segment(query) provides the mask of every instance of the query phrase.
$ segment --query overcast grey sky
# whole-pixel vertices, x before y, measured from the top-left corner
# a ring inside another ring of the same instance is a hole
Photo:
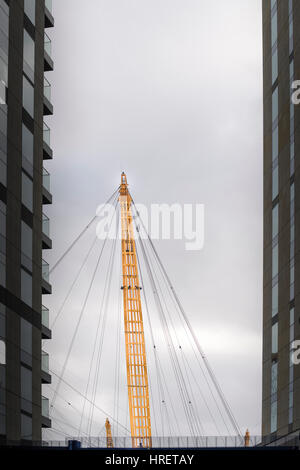
[[[255,0],[53,0],[54,29],[48,31],[52,38],[55,70],[47,75],[52,85],[53,117],[49,118],[54,159],[46,165],[52,176],[53,206],[45,210],[51,219],[52,252],[44,255],[51,262],[55,261],[94,213],[98,204],[105,202],[119,183],[121,171],[126,171],[131,192],[138,203],[203,203],[205,207],[205,245],[202,251],[185,251],[184,242],[158,242],[157,246],[174,284],[242,429],[249,427],[252,434],[260,434],[261,392],[262,255],[262,83],[261,0]],[[59,371],[67,349],[67,338],[76,326],[72,315],[78,316],[79,309],[74,300],[53,330],[53,340],[44,346],[51,354],[51,367]],[[76,250],[52,276],[53,296],[43,300],[54,316],[72,279],[75,268],[83,256]],[[92,341],[87,319],[86,328],[76,343],[77,358],[70,359],[67,374],[83,391],[85,381],[80,380],[89,360],[85,355],[86,345]],[[61,413],[77,427],[78,417],[61,401]]]

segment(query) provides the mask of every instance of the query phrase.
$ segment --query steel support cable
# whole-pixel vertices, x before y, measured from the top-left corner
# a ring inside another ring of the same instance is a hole
[[[192,425],[198,432],[197,425],[199,418],[197,417],[197,413],[195,409],[192,405],[192,403],[184,377],[180,364],[179,359],[177,356],[172,335],[171,335],[167,317],[168,316],[169,321],[175,336],[177,343],[180,348],[180,343],[168,308],[158,277],[155,271],[154,266],[151,260],[150,254],[148,252],[148,259],[151,270],[156,280],[156,284],[158,287],[159,292],[160,290],[160,295],[165,306],[166,315],[165,316],[166,322],[165,322],[171,339],[174,351],[177,361],[179,372],[181,378],[187,401],[187,407],[190,414],[191,421]],[[147,249],[145,245],[144,247],[145,252],[147,256]]]
[[[130,433],[129,429],[125,427],[122,423],[116,421],[114,417],[112,416],[106,411],[101,408],[95,404],[95,407],[106,416],[108,417],[117,424],[121,427],[128,433]],[[83,398],[86,398],[85,395],[64,379],[60,380],[73,391]],[[22,398],[21,394],[16,393],[6,387],[1,387],[0,383],[0,389],[13,395],[18,399]],[[68,401],[60,394],[57,391],[57,396],[59,396],[70,405],[79,413],[79,411]],[[57,377],[58,380],[60,377],[53,369],[49,368],[50,375]],[[6,338],[6,343],[10,343],[13,347],[19,347],[19,345],[14,342]],[[16,415],[18,415],[14,408],[5,407]],[[32,354],[32,358],[40,362],[40,357]],[[53,390],[56,389],[49,384],[46,386]],[[21,348],[20,351],[27,352]],[[87,397],[87,401],[91,402]],[[4,316],[1,313],[0,316]]]
[[[142,273],[140,263],[139,256],[137,251],[136,249],[136,254],[138,266],[138,270],[144,299],[148,321],[150,329],[151,340],[152,342],[155,360],[155,362],[157,373],[157,380],[159,380],[159,371],[157,367],[157,362],[155,344],[153,332],[148,308],[148,304],[146,299],[144,286]],[[155,409],[154,397],[152,391],[153,390],[151,380],[151,376],[149,373],[150,398],[151,396],[152,404],[152,410],[154,418],[154,426],[156,430],[156,435],[158,435],[157,429],[157,423]],[[146,350],[146,352],[146,358],[148,355]],[[162,412],[161,414],[161,419],[162,417]],[[146,347],[147,349],[147,345],[146,343]],[[160,399],[160,403],[161,405],[161,401]]]
[[[84,259],[66,295],[62,303],[60,308],[59,308],[55,317],[50,327],[52,329],[54,328],[55,324],[63,309],[69,297],[72,292],[75,285],[87,261],[96,243],[98,238],[97,235],[96,235]],[[115,205],[117,196],[116,197],[113,202]]]
[[[116,249],[116,244],[118,232],[119,224],[119,217],[117,217],[117,221],[116,234],[115,238],[113,241],[108,267],[108,281],[106,295],[104,290],[103,300],[106,298],[101,332],[100,337],[96,367],[96,371],[93,389],[92,401],[95,403],[96,394],[99,378],[99,374],[102,352],[104,337],[106,322],[108,306],[109,296],[111,285],[112,275]],[[91,433],[92,424],[94,412],[94,407],[92,404],[90,415],[89,433]]]
[[[146,267],[150,281],[157,309],[158,309],[160,321],[161,321],[163,331],[166,343],[168,347],[167,349],[169,353],[174,374],[177,384],[179,392],[181,397],[184,413],[185,413],[188,425],[190,428],[190,422],[186,407],[185,399],[183,390],[181,385],[180,380],[176,366],[171,345],[172,343],[168,337],[166,330],[165,325],[162,319],[162,313],[161,315],[162,306],[160,300],[157,296],[157,292],[153,276],[152,275],[150,266],[148,261],[146,255],[143,244],[141,238],[139,238],[140,244]],[[191,427],[190,430],[191,432]]]
[[[101,332],[97,358],[95,375],[93,387],[93,391],[92,400],[95,404],[95,399],[99,377],[99,373],[102,354],[102,350],[103,346],[107,315],[109,295],[110,292],[112,276],[114,259],[115,259],[116,243],[117,236],[116,236],[113,243],[109,261],[104,291],[102,304],[101,309],[102,313],[104,299],[106,298],[104,313],[103,317],[102,328]],[[94,407],[92,406],[90,410],[90,424],[89,428],[91,433],[92,422],[93,420]],[[117,219],[118,223],[117,228],[117,232],[118,234],[119,220],[119,216]]]
[[[78,428],[71,424],[66,420],[64,415],[56,409],[56,413],[59,413],[63,418],[63,420],[58,418],[59,417],[52,417],[51,420],[52,420],[58,424],[59,423],[66,426],[71,429],[76,431],[77,434]],[[66,434],[68,434],[67,432]]]
[[[88,259],[91,252],[95,245],[97,240],[97,236],[96,236],[85,257],[76,275],[74,280],[71,285],[62,303],[60,308],[59,308],[55,317],[50,327],[51,331],[53,329],[55,325],[57,320],[61,313],[78,279],[82,270],[86,263]]]
[[[94,403],[87,397],[81,392],[68,382],[65,379],[61,378],[61,381],[66,385],[73,391],[83,398],[87,400],[90,404],[94,404],[95,408],[102,413],[111,420],[117,424],[121,427],[128,433],[130,433],[129,429],[121,423],[119,422],[117,423],[114,417],[110,415],[107,411],[104,410],[95,403]],[[57,373],[52,370],[51,369],[51,374],[55,376],[59,379],[60,377]]]
[[[187,406],[186,399],[186,395],[184,387],[184,383],[181,376],[181,370],[178,363],[178,359],[175,350],[168,328],[165,316],[157,290],[154,279],[146,253],[144,247],[141,237],[139,239],[142,252],[153,292],[157,308],[160,315],[163,331],[168,349],[170,352],[170,356],[173,369],[179,390],[181,396],[182,402],[188,425],[190,429],[191,435],[195,434],[189,414],[189,410]]]
[[[96,350],[97,342],[102,316],[102,312],[106,286],[108,276],[108,272],[107,272],[104,290],[103,292],[103,296],[100,308],[100,314],[98,318],[97,326],[96,331],[94,343],[93,347],[92,358],[90,362],[89,372],[87,382],[85,393],[86,398],[87,397],[91,376],[92,368]],[[86,405],[86,399],[84,402],[82,411],[81,416],[79,428],[79,434],[80,434],[82,426],[83,419]],[[108,232],[109,234],[111,227],[113,218],[112,218]]]
[[[184,351],[179,340],[179,338],[176,331],[171,314],[167,306],[167,303],[165,298],[162,292],[162,289],[160,288],[162,298],[163,298],[166,309],[166,311],[168,314],[169,320],[174,332],[175,337],[179,347],[183,359],[187,362]],[[198,425],[199,422],[202,429],[202,427],[200,417],[198,413],[197,408],[195,409],[191,401],[190,403],[189,401],[190,408],[192,408],[192,413],[194,416],[195,424],[200,432],[200,429]],[[193,403],[197,403],[196,402],[191,385],[187,371],[186,366],[184,361],[183,360],[183,364],[185,372],[186,377],[189,384],[189,387],[191,391],[191,394],[193,399]],[[163,276],[162,276],[166,286],[168,293],[168,285],[165,280]],[[160,284],[158,280],[158,277],[156,276],[158,286]],[[150,255],[148,252],[148,256],[150,260]],[[160,271],[160,267],[158,264],[158,268]],[[205,400],[207,408],[208,406]],[[224,422],[224,423],[226,427],[226,423]],[[175,307],[176,309],[176,305],[175,303]],[[228,433],[229,431],[227,427]],[[153,271],[155,272],[154,268]],[[202,434],[204,434],[203,431]],[[152,266],[153,268],[153,263]]]
[[[46,433],[51,432],[56,433],[62,435],[65,439],[66,437],[66,433],[53,427],[52,425],[51,428],[48,428],[44,431],[48,432]],[[52,440],[54,439],[50,439],[50,442],[57,442]]]
[[[156,371],[158,393],[160,408],[161,419],[162,433],[164,436],[163,412],[162,405],[164,401],[164,394],[160,375],[160,371],[158,366],[156,346],[149,312],[148,304],[145,291],[141,266],[139,257],[138,250],[136,250],[136,254],[137,258],[139,274],[140,274],[140,279],[142,290],[146,311],[149,327],[152,344],[152,349],[154,356]]]
[[[208,404],[206,399],[198,382],[196,378],[188,361],[186,359],[186,364],[190,371],[190,373],[194,381],[202,399],[209,413],[211,419],[216,429],[216,430],[220,437],[221,435],[221,434],[218,426]]]
[[[96,215],[92,217],[92,218],[84,228],[74,240],[67,249],[54,264],[50,270],[49,269],[49,274],[51,274],[72,249],[93,223],[97,218],[101,214],[96,214]],[[118,189],[116,189],[106,202],[105,205],[110,203],[110,202],[116,194],[118,191]]]
[[[66,368],[74,343],[84,313],[87,303],[95,278],[106,243],[110,229],[109,229],[102,245],[100,253],[97,260],[96,265],[94,269],[91,281],[89,285],[88,290],[83,303],[77,323],[70,345],[67,354],[64,364],[62,369],[61,376],[58,381],[54,395],[51,402],[51,407],[54,407],[57,392],[59,389],[61,382],[61,380],[64,375]],[[111,227],[113,216],[111,219],[110,226]]]
[[[121,309],[121,289],[119,289],[118,294],[117,322],[117,333],[116,348],[115,365],[114,388],[114,396],[113,415],[116,416],[118,421],[119,402],[119,398],[120,376],[120,365],[121,357],[120,359],[121,343],[121,324],[122,320]],[[121,281],[121,268],[122,270],[121,261],[121,256],[120,258],[119,268],[118,287]],[[115,436],[118,436],[118,428],[117,426]]]
[[[225,397],[221,389],[218,385],[217,380],[203,351],[199,343],[196,343],[197,338],[190,324],[188,319],[185,314],[183,318],[188,329],[201,356],[214,386],[228,417],[229,417],[228,410],[227,410],[221,395],[222,394],[225,401]],[[230,419],[231,424],[240,437],[242,437],[241,431],[237,429],[239,429],[237,423],[236,426],[238,427],[235,427],[232,420]],[[223,417],[223,415],[216,401],[215,402],[222,418],[224,424],[229,434],[228,427]],[[176,294],[174,290],[173,291],[170,284],[169,286],[174,297],[180,309],[181,305],[176,298]],[[159,263],[163,273],[168,283],[168,278],[166,277],[166,273],[163,269],[163,265]],[[157,252],[154,251],[156,258],[159,262],[159,258],[158,257]],[[150,239],[150,244],[154,250],[154,245],[152,244]],[[212,391],[210,387],[211,394],[214,396]],[[183,312],[180,310],[181,313]]]
[[[130,433],[129,429],[125,427],[122,423],[116,421],[114,417],[113,417],[106,411],[101,408],[95,404],[95,407],[106,416],[108,417],[117,424],[125,430],[127,434]],[[73,391],[83,398],[86,398],[85,395],[64,379],[60,380],[66,385]],[[0,390],[8,392],[14,396],[19,399],[24,397],[20,396],[22,395],[14,392],[6,387],[2,387],[0,383]],[[58,380],[60,377],[53,369],[49,368],[49,373],[53,376],[57,377]],[[79,411],[68,401],[60,394],[57,391],[57,396],[61,397],[65,401],[70,405],[79,413]],[[16,408],[12,408],[7,405],[6,407],[9,411],[17,416],[17,413],[15,409]],[[9,343],[15,347],[19,347],[19,345],[14,342],[6,338],[6,343]],[[40,357],[32,354],[32,358],[40,362]],[[46,385],[53,390],[56,389],[49,384]],[[21,348],[20,351],[27,352]],[[87,397],[87,401],[91,402]],[[51,406],[50,404],[50,408],[54,408]]]
[[[192,400],[191,404],[191,408],[194,408],[194,403],[196,403],[195,397],[193,392],[193,388],[190,381],[188,372],[187,371],[186,361],[187,361],[183,350],[181,346],[180,345],[180,349],[182,357],[182,361],[188,383],[189,388],[191,391]],[[204,430],[198,413],[194,412],[197,428],[199,433],[198,436],[204,436]]]
[[[149,312],[148,303],[145,290],[142,272],[139,256],[137,250],[137,257],[140,275],[143,295],[146,308],[147,317],[150,331],[151,338],[153,346],[153,350],[157,372],[157,376],[158,384],[159,396],[161,393],[161,399],[160,403],[162,426],[162,433],[164,437],[164,426],[163,413],[164,407],[166,412],[167,422],[169,425],[169,430],[171,434],[171,430],[170,419],[167,404],[165,398],[162,380],[162,376],[170,403],[171,409],[173,412],[174,417],[178,432],[180,432],[176,414],[174,409],[171,396],[168,390],[167,384],[164,375],[162,366],[159,359],[158,352],[155,341],[154,336],[151,319]],[[138,236],[140,237],[140,233],[137,229]]]
[[[241,431],[237,422],[221,388],[214,373],[194,332],[190,322],[173,286],[162,262],[141,218],[133,200],[131,197],[134,208],[146,234],[156,258],[162,269],[175,299],[182,315],[187,325],[191,335],[201,356],[203,360],[210,377],[217,391],[221,401],[224,407],[232,425],[235,431],[239,436],[239,437],[243,438]]]
[[[214,394],[209,381],[204,371],[198,355],[195,350],[194,340],[191,345],[192,346],[192,350],[194,354],[203,376],[206,383],[211,396],[219,413],[225,427],[229,436],[230,432],[225,419]],[[190,334],[186,324],[182,316],[178,306],[175,300],[172,292],[166,279],[159,263],[158,264],[163,279],[166,286],[170,291],[170,295],[179,319],[182,324],[188,340],[190,339]],[[202,394],[201,388],[199,384],[197,384],[199,388],[200,393]],[[211,411],[207,404],[208,410],[212,418]],[[221,436],[220,430],[218,431],[220,435]],[[217,431],[218,429],[217,425],[216,427]],[[216,421],[213,419],[214,423]],[[217,390],[216,391],[217,394]]]
[[[70,401],[69,401],[59,393],[57,393],[57,396],[69,406],[74,409],[75,412],[79,414],[80,417],[81,413]],[[55,388],[48,384],[47,385],[48,387],[54,391],[55,391]],[[57,409],[56,407],[54,411],[58,410]]]

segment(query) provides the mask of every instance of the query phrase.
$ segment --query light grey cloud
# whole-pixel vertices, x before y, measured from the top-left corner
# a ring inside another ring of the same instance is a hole
[[[52,264],[94,214],[98,204],[103,203],[118,185],[121,171],[126,171],[133,196],[139,203],[205,203],[205,245],[201,252],[187,252],[182,241],[159,241],[157,246],[192,323],[203,344],[240,425],[255,434],[260,434],[262,275],[262,83],[261,2],[257,0],[183,0],[146,1],[62,0],[54,2],[55,28],[51,32],[55,70],[50,75],[55,116],[48,119],[55,159],[46,166],[52,175],[53,207],[44,209],[50,217],[53,251],[44,255]],[[99,301],[96,294],[89,305],[67,369],[68,378],[81,390],[85,388]],[[44,347],[51,353],[53,367],[58,372],[63,362],[91,271],[91,265],[81,279],[77,289],[53,331],[53,340]],[[52,275],[53,297],[44,299],[53,318],[93,236],[92,232]],[[97,398],[102,407],[112,411],[113,377],[108,377],[106,386],[103,372],[103,387]],[[56,405],[74,427],[78,428],[78,413],[59,398]],[[63,385],[61,395],[81,410],[83,400]],[[121,399],[122,409],[127,410],[125,381]],[[115,350],[115,345],[107,346],[103,364]],[[96,416],[100,425],[105,418],[100,414]],[[104,281],[99,275],[99,291]]]

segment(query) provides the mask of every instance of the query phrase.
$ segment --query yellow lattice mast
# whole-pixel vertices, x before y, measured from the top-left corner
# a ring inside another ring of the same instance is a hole
[[[107,417],[106,419],[105,426],[106,430],[106,434],[107,448],[113,448],[113,442],[111,429],[111,425]]]
[[[147,369],[145,343],[138,271],[136,251],[133,229],[133,220],[131,210],[131,199],[128,189],[126,176],[123,172],[121,176],[120,195],[119,199],[121,211],[121,239],[122,261],[124,316],[127,377],[129,408],[132,443],[132,447],[151,447],[151,425],[150,414],[149,393]]]

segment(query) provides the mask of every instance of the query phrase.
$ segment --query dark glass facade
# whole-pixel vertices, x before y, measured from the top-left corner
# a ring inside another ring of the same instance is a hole
[[[44,122],[44,116],[52,113],[50,85],[44,73],[53,69],[49,39],[44,29],[54,25],[51,9],[51,2],[40,0],[0,0],[0,217],[1,221],[0,238],[0,441],[42,441],[42,428],[51,426],[47,400],[42,393],[42,383],[50,383],[48,355],[43,350],[43,342],[51,338],[48,320],[48,309],[42,305],[47,300],[42,296],[51,293],[48,266],[43,260],[43,250],[52,248],[49,236],[49,220],[45,213],[45,205],[51,203],[47,162],[52,156],[49,137],[50,130]]]
[[[299,213],[300,191],[300,176],[299,172],[300,154],[300,107],[292,103],[293,81],[300,78],[300,3],[296,0],[262,0],[263,13],[264,123],[264,284],[263,327],[263,390],[262,413],[262,434],[267,442],[282,438],[286,439],[297,434],[300,428],[300,365],[293,363],[292,356],[295,340],[300,339],[300,261],[299,257],[300,239],[300,217]]]

